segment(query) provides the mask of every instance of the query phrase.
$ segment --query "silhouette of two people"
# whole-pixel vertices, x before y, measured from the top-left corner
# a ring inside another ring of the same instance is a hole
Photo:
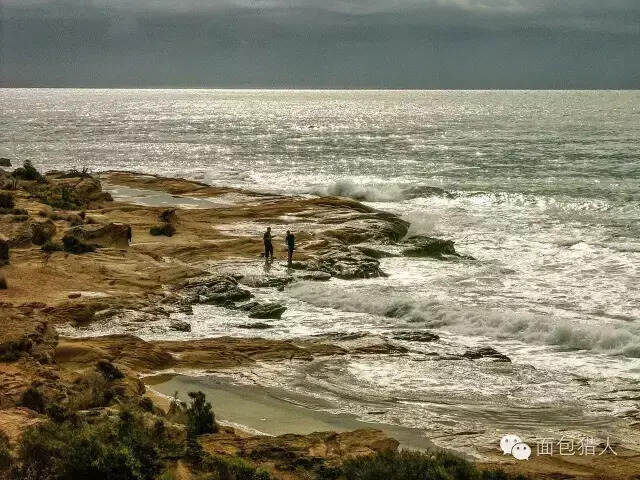
[[[264,246],[264,252],[265,262],[273,261],[274,257],[273,240],[271,232],[271,227],[268,227],[266,231],[263,236]],[[288,264],[292,265],[293,253],[295,249],[295,235],[288,230],[287,231],[285,239],[287,247],[288,255]]]

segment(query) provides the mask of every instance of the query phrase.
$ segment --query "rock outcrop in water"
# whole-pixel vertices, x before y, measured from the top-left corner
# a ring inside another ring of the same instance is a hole
[[[273,302],[269,303],[250,302],[250,303],[239,306],[239,310],[246,311],[249,318],[262,319],[280,319],[282,315],[286,310],[286,307],[278,303]]]
[[[445,259],[453,257],[469,260],[473,260],[473,257],[466,255],[462,255],[455,251],[454,241],[421,235],[415,235],[402,241],[410,246],[402,250],[402,255],[410,257],[427,257],[439,259]]]
[[[475,349],[466,351],[461,357],[473,360],[482,359],[490,359],[494,361],[501,362],[511,362],[511,359],[507,356],[501,353],[492,347],[482,347]]]
[[[187,322],[182,321],[178,320],[172,320],[170,323],[169,327],[171,330],[183,332],[190,332],[191,330],[191,325]]]
[[[421,236],[413,236],[406,239],[405,242],[412,246],[403,250],[403,255],[417,257],[430,257],[439,258],[445,255],[450,255],[457,256],[457,252],[455,250],[453,241],[419,235]]]
[[[380,268],[380,264],[379,260],[364,253],[355,247],[343,246],[336,245],[331,248],[321,252],[320,254],[308,262],[308,267],[312,269],[325,272],[335,277],[343,279],[362,279],[387,276]]]
[[[417,342],[424,343],[436,341],[440,339],[439,335],[431,332],[416,330],[407,330],[405,331],[397,331],[393,333],[392,338],[398,340],[413,342]]]
[[[250,291],[239,287],[237,280],[230,276],[224,275],[220,275],[202,279],[198,279],[188,282],[184,288],[184,292],[193,299],[193,303],[199,303],[217,305],[232,305],[236,302],[241,302],[249,299],[253,296]]]

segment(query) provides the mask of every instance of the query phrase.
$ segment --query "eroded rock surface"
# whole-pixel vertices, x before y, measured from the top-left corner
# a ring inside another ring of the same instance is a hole
[[[124,248],[128,248],[129,244],[128,237],[129,225],[112,222],[107,224],[93,224],[79,225],[68,230],[65,234],[71,236],[85,243],[101,247]]]
[[[201,440],[206,451],[219,454],[242,456],[260,465],[265,464],[274,465],[276,471],[293,472],[300,468],[312,471],[314,466],[324,464],[336,466],[341,464],[345,459],[374,454],[378,452],[397,450],[399,444],[395,439],[389,438],[383,431],[372,429],[363,429],[350,432],[317,432],[307,435],[288,434],[274,437],[264,436],[253,436],[241,438],[228,429],[222,429],[219,433],[205,436]]]

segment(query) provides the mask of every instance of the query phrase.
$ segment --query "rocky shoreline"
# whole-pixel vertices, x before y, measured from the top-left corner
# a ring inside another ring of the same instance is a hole
[[[194,181],[128,172],[105,172],[96,177],[84,172],[52,172],[41,178],[29,171],[16,177],[0,169],[0,189],[6,197],[0,216],[0,276],[7,288],[0,290],[1,319],[5,328],[0,336],[0,427],[14,444],[26,429],[45,420],[45,414],[24,406],[24,393],[34,389],[48,402],[66,403],[83,389],[83,379],[106,361],[124,374],[113,386],[119,398],[138,401],[148,395],[139,376],[164,371],[203,371],[236,367],[259,361],[304,360],[331,355],[403,354],[406,348],[387,341],[349,345],[326,338],[281,341],[256,338],[219,337],[187,341],[145,341],[131,334],[81,338],[61,338],[58,332],[65,324],[77,327],[122,320],[142,324],[179,313],[188,316],[195,305],[212,305],[245,312],[252,321],[244,326],[257,331],[269,328],[269,320],[280,318],[288,305],[254,300],[249,287],[281,289],[298,281],[327,281],[334,277],[341,279],[361,279],[385,277],[379,259],[394,255],[428,257],[446,261],[474,261],[455,250],[453,241],[420,236],[407,237],[409,224],[395,215],[383,212],[346,198],[272,195],[224,187],[214,187]],[[398,443],[376,430],[277,437],[254,437],[228,427],[201,441],[206,452],[247,458],[270,471],[277,478],[307,478],[301,475],[315,465],[308,459],[318,457],[335,466],[345,458],[398,449]],[[283,275],[270,273],[267,268],[264,275],[215,271],[212,260],[261,261],[261,232],[267,224],[278,230],[295,229],[299,246],[293,266]],[[497,351],[487,348],[467,351],[460,358],[508,362],[509,358]],[[437,334],[399,331],[396,338],[409,341],[428,342],[437,339]],[[181,333],[191,330],[189,321],[171,319],[170,328]],[[558,464],[536,472],[538,478],[556,478]],[[118,190],[126,187],[129,198],[139,197],[139,201],[119,201]],[[174,467],[182,472],[178,478],[193,478],[180,460]],[[109,405],[94,410],[93,415],[109,415]],[[516,463],[506,467],[517,474],[523,470]],[[272,452],[288,452],[286,463]]]

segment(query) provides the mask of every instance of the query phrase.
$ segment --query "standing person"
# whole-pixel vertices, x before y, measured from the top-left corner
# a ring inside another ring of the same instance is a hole
[[[288,264],[290,265],[292,264],[292,260],[293,254],[295,247],[295,239],[294,234],[293,234],[288,230],[287,229],[286,237],[285,239],[287,244],[288,256]]]
[[[268,227],[263,237],[264,241],[265,255],[265,260],[269,261],[269,259],[273,260],[273,249],[271,231],[271,227]]]

